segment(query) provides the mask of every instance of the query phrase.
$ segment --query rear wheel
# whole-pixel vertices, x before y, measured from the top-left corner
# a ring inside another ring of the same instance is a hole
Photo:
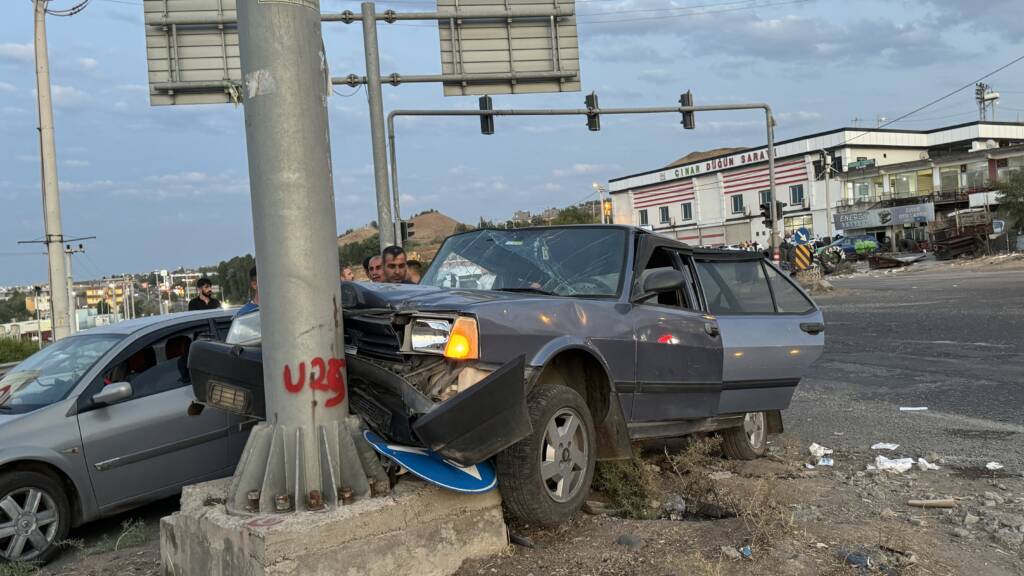
[[[58,546],[67,536],[70,526],[70,509],[67,498],[59,482],[50,476],[36,472],[18,471],[0,475],[0,558],[13,562],[47,562],[58,550]]]
[[[530,393],[528,405],[533,430],[530,435],[499,454],[497,458],[497,470],[501,494],[510,513],[528,524],[543,526],[553,526],[564,522],[581,508],[588,493],[594,472],[596,451],[594,426],[587,404],[575,390],[560,384],[544,385]]]
[[[722,437],[722,450],[727,458],[740,460],[752,460],[764,456],[767,452],[767,419],[764,412],[749,412],[745,414],[742,426],[725,430],[721,433]]]

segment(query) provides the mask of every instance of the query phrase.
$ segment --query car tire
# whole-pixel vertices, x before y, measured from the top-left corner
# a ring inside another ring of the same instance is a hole
[[[765,412],[749,412],[745,414],[744,421],[742,426],[725,430],[721,433],[722,439],[722,451],[727,458],[738,460],[753,460],[764,456],[767,452],[767,417]]]
[[[68,499],[59,480],[49,475],[31,471],[16,471],[0,475],[0,560],[19,562],[46,563],[58,552],[70,529],[71,514]]]
[[[548,384],[534,389],[527,400],[533,430],[530,435],[498,454],[496,463],[500,491],[507,509],[511,515],[530,525],[550,527],[564,523],[581,508],[589,492],[596,461],[596,436],[592,417],[585,401],[576,391],[562,384]]]

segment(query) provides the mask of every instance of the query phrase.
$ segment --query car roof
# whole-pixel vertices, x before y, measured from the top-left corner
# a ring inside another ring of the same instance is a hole
[[[171,327],[175,325],[198,320],[207,319],[227,318],[233,316],[234,310],[210,310],[175,313],[137,318],[103,326],[99,326],[79,332],[83,334],[100,334],[127,335],[142,331],[147,331],[164,327]]]

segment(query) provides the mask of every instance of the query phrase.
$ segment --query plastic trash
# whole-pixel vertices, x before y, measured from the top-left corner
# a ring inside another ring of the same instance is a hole
[[[911,469],[915,463],[914,459],[908,458],[891,459],[880,455],[876,457],[874,465],[877,470],[886,470],[898,473],[902,473]]]
[[[929,463],[925,458],[918,458],[917,463],[917,467],[922,471],[937,470],[941,469],[937,465]]]
[[[748,559],[752,557],[752,550],[750,546],[748,545],[744,545],[740,550],[740,552],[743,557]]]
[[[820,458],[826,455],[833,453],[833,450],[813,442],[809,447],[809,453],[816,458]]]
[[[929,409],[926,407],[900,407],[899,410],[904,412],[911,411],[926,411]]]
[[[1004,467],[1003,465],[997,462],[988,462],[985,467],[989,470],[992,471],[1003,469]]]
[[[818,466],[833,466],[834,462],[832,457],[820,457],[817,463]]]
[[[809,470],[811,470],[815,468],[815,466],[809,463],[805,463],[805,468]]]
[[[899,444],[889,443],[877,443],[871,446],[871,450],[896,450],[899,446]]]

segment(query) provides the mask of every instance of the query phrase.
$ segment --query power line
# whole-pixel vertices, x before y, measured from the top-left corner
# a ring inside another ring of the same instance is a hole
[[[926,109],[933,105],[945,100],[966,89],[974,87],[978,83],[1006,69],[1024,59],[1024,54],[1003,65],[968,83],[907,113],[893,120],[879,126],[878,128],[884,128]],[[867,134],[870,131],[864,131],[857,135],[843,141],[839,146],[844,145]]]
[[[333,94],[342,97],[348,98],[356,95],[362,89],[363,85],[361,84],[355,88],[352,92],[348,94],[344,94],[340,92],[335,88],[332,87]]]

